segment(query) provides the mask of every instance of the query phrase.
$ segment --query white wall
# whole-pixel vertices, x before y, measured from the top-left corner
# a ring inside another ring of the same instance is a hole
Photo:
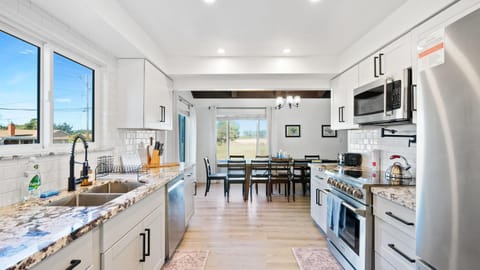
[[[302,158],[306,154],[320,154],[321,158],[336,159],[338,153],[347,151],[347,131],[339,131],[337,138],[321,138],[321,124],[330,124],[330,99],[303,99],[299,108],[291,109],[286,108],[279,110],[273,110],[272,117],[272,139],[270,153],[274,153],[280,149],[289,153],[294,157]],[[197,99],[195,102],[195,109],[197,116],[197,174],[199,181],[204,181],[205,177],[205,170],[202,157],[209,156],[211,160],[215,156],[216,146],[214,142],[211,138],[212,133],[209,120],[210,114],[207,106],[214,106],[219,107],[223,106],[246,107],[272,107],[276,102],[272,99]],[[301,124],[301,138],[285,138],[285,124]]]
[[[337,131],[337,138],[322,138],[321,125],[330,125],[330,99],[304,99],[299,108],[295,109],[284,108],[280,110],[273,110],[273,132],[272,154],[279,150],[286,151],[294,158],[302,158],[306,154],[319,154],[321,158],[330,159],[336,159],[338,153],[347,151],[347,131]],[[292,125],[301,124],[301,138],[285,138],[285,125]]]

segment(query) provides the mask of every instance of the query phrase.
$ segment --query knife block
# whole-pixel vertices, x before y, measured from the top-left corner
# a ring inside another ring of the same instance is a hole
[[[148,158],[147,156],[148,163],[148,167],[151,168],[156,168],[160,167],[160,151],[158,150],[153,150],[152,153],[151,157],[148,150],[147,152]]]

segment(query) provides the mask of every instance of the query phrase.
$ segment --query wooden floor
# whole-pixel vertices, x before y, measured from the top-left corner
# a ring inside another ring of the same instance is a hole
[[[232,185],[229,204],[223,196],[223,184],[212,184],[210,192],[204,197],[204,185],[198,185],[198,193],[195,199],[195,212],[179,249],[197,249],[210,251],[207,263],[206,270],[223,269],[273,269],[277,270],[286,269],[299,269],[292,252],[292,247],[319,246],[326,246],[325,237],[313,222],[310,216],[309,196],[297,194],[295,202],[287,202],[286,197],[274,194],[273,202],[267,202],[264,188],[260,188],[258,196],[254,192],[253,201],[243,202],[240,185]],[[298,185],[297,193],[302,189]]]

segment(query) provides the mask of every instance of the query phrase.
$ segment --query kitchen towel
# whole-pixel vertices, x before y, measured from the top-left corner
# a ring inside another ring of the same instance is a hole
[[[338,238],[339,234],[339,231],[345,227],[345,211],[342,206],[342,204],[343,200],[334,195],[328,192],[327,197],[327,223],[328,227],[333,229],[333,231]]]

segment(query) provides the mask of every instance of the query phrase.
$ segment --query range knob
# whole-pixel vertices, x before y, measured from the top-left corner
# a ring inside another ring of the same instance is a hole
[[[359,189],[354,189],[352,193],[352,195],[356,198],[361,199],[363,198],[363,194],[361,190]]]
[[[335,186],[340,189],[342,187],[340,186],[344,184],[338,181],[336,181]]]
[[[350,195],[354,195],[353,194],[354,189],[353,186],[349,186],[346,188],[346,192]]]
[[[327,183],[328,184],[332,184],[334,180],[332,178],[328,178]]]
[[[349,186],[350,185],[342,183],[341,185],[341,189],[346,192],[346,191]]]

